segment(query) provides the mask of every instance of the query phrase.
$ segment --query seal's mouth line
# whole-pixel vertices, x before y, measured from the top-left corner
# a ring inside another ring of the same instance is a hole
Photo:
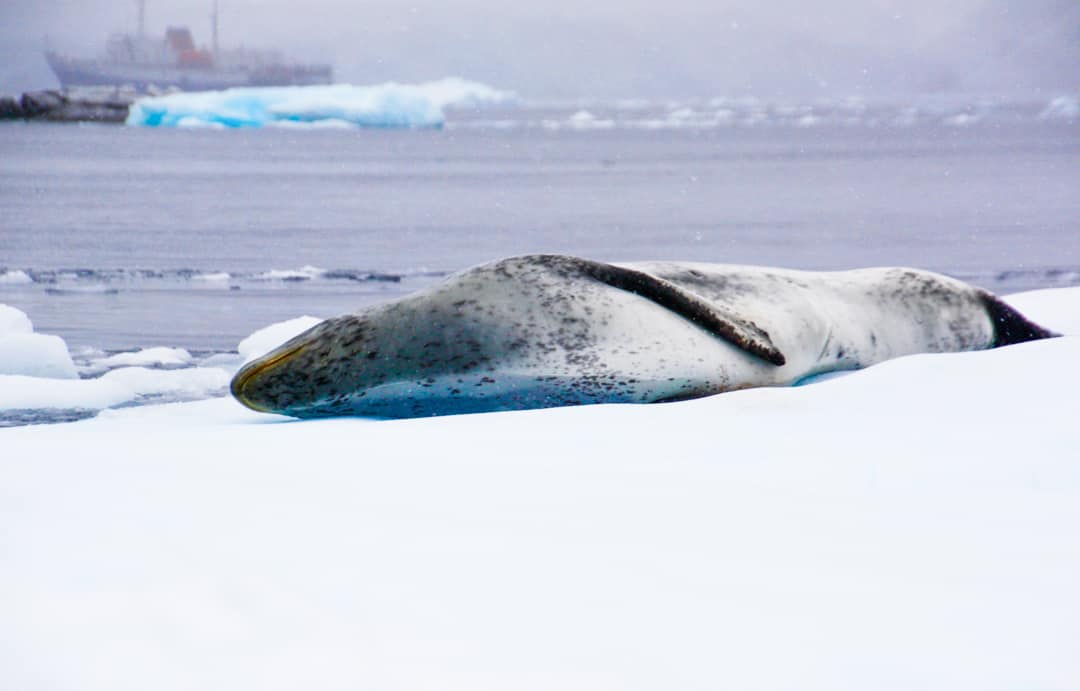
[[[309,343],[302,343],[276,354],[271,357],[264,356],[245,365],[237,372],[230,384],[230,391],[237,400],[247,407],[258,412],[271,413],[275,411],[251,400],[245,393],[246,388],[257,376],[296,355],[307,347]]]

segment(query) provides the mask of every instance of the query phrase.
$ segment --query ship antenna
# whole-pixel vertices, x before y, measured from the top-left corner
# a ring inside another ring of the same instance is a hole
[[[214,0],[212,8],[211,20],[212,24],[212,52],[215,58],[217,57],[219,49],[218,38],[218,5],[217,0]]]

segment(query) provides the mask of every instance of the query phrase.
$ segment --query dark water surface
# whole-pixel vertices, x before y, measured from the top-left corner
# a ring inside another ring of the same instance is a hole
[[[450,272],[490,259],[525,252],[566,252],[604,260],[676,259],[831,270],[876,265],[910,265],[942,271],[1002,292],[1080,283],[1080,125],[1036,122],[914,126],[722,127],[696,130],[596,129],[587,131],[484,127],[416,131],[156,130],[124,127],[0,124],[0,301],[27,311],[40,332],[60,334],[72,345],[112,350],[158,345],[225,351],[260,326],[303,314],[329,316],[414,290]]]

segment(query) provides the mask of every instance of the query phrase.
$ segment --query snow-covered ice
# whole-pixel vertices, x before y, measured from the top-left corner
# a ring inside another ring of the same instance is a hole
[[[238,346],[238,352],[244,363],[258,358],[284,342],[321,322],[319,318],[305,315],[300,317],[267,326],[255,332],[240,342]]]
[[[398,421],[342,419],[299,422],[250,412],[227,398],[107,411],[91,421],[0,430],[0,687],[23,689],[535,689],[1010,689],[1078,689],[1080,636],[1080,425],[1080,288],[1021,294],[1009,300],[1031,318],[1071,336],[983,352],[905,357],[815,385],[754,390],[671,404],[596,406]]]
[[[14,307],[0,304],[0,410],[26,410],[61,409],[98,410],[126,404],[171,398],[201,398],[222,392],[227,386],[235,362],[231,361],[224,367],[185,367],[193,362],[190,353],[180,348],[156,347],[98,358],[86,369],[91,373],[105,373],[95,377],[81,378],[65,342],[59,336],[35,333],[29,316]],[[149,369],[151,367],[184,367],[175,370]]]
[[[24,375],[43,378],[68,379],[77,377],[77,371],[64,340],[57,336],[35,333],[30,319],[22,311],[8,305],[0,304],[0,382],[8,375]],[[0,387],[0,401],[4,398],[6,392]]]
[[[32,376],[14,375],[0,375],[0,410],[23,410],[68,409],[97,410],[163,398],[200,398],[225,392],[232,372],[216,367],[203,367],[174,370],[151,369],[144,367],[120,367],[95,378],[81,379],[46,379]]]
[[[0,303],[0,411],[57,410],[96,411],[163,400],[200,399],[225,393],[231,376],[240,365],[258,357],[322,320],[306,316],[271,325],[257,331],[239,343],[236,354],[217,354],[197,362],[186,349],[159,346],[109,355],[99,354],[81,367],[82,379],[65,343],[59,336],[34,333],[30,319],[20,310]]]
[[[151,366],[166,367],[172,366],[176,367],[191,364],[192,356],[186,349],[166,347],[160,347],[144,348],[137,351],[119,353],[103,358],[96,364],[106,369],[125,366],[138,366],[147,367]]]
[[[131,108],[127,120],[128,125],[159,127],[257,127],[267,125],[321,127],[436,127],[445,121],[445,109],[452,106],[470,107],[511,102],[515,96],[486,85],[457,78],[446,79],[419,84],[388,83],[369,86],[341,84],[319,86],[245,87],[203,92],[184,92],[138,99]]]
[[[8,305],[0,304],[0,338],[15,334],[33,333],[33,326],[31,321],[25,313],[18,309]]]

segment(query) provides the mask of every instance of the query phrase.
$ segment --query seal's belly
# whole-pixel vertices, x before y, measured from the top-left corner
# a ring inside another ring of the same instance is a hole
[[[689,377],[667,372],[649,374],[624,372],[609,370],[586,374],[547,374],[542,371],[526,372],[499,371],[480,374],[454,374],[411,381],[397,381],[356,391],[349,396],[283,411],[297,417],[320,417],[330,415],[349,415],[384,418],[403,418],[609,403],[645,403],[692,398],[745,386],[742,380],[734,381],[718,368],[713,373]]]

